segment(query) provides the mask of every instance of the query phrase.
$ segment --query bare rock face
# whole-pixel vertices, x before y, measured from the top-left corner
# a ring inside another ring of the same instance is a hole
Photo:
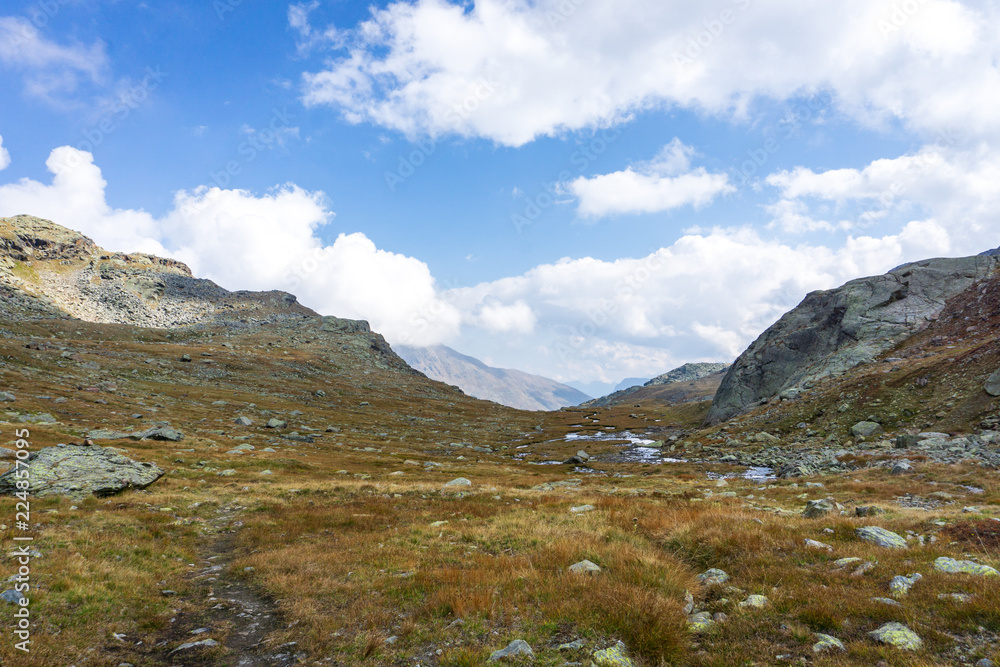
[[[837,289],[810,293],[800,304],[762,334],[737,360],[727,373],[714,399],[707,421],[714,424],[732,418],[789,389],[802,387],[825,377],[837,376],[858,365],[869,362],[901,341],[921,330],[941,312],[947,301],[990,275],[1000,264],[1000,258],[991,254],[952,259],[931,259],[904,265],[884,275],[854,280]]]
[[[111,449],[89,444],[71,444],[45,448],[32,453],[27,460],[30,484],[29,494],[37,496],[54,495],[64,495],[78,498],[90,495],[107,496],[129,489],[143,489],[164,475],[164,471],[153,463],[135,461]],[[0,476],[0,494],[11,494],[17,492],[15,468]]]

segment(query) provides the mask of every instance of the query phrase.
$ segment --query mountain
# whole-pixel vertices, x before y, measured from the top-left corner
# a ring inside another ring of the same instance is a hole
[[[724,421],[780,396],[789,400],[811,389],[821,380],[841,376],[862,364],[869,364],[880,356],[926,329],[936,321],[951,299],[977,290],[980,284],[994,273],[1000,265],[1000,258],[994,252],[972,257],[932,259],[906,264],[884,275],[853,280],[836,289],[810,293],[798,306],[765,331],[736,361],[723,379],[708,416],[709,424]]]
[[[647,381],[642,385],[634,385],[614,392],[608,395],[582,403],[580,407],[606,407],[644,401],[654,401],[670,404],[674,404],[707,399],[713,396],[721,381],[723,373],[730,365],[723,363],[689,363]]]
[[[566,385],[578,390],[585,394],[590,398],[603,395],[614,391],[615,383],[595,381],[587,382],[577,381],[573,381],[566,381]]]
[[[631,378],[625,378],[614,387],[614,391],[618,391],[646,383],[651,378],[638,378],[635,377]]]
[[[540,411],[556,410],[562,407],[578,404],[589,397],[574,388],[547,378],[511,369],[493,368],[474,358],[460,353],[443,345],[422,348],[397,346],[397,351],[409,364],[429,377],[456,386],[469,395],[523,410]]]

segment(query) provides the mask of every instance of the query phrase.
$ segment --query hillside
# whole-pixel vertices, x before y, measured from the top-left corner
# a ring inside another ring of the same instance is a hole
[[[578,390],[550,379],[516,370],[491,367],[472,357],[457,352],[446,346],[439,345],[425,348],[397,346],[396,350],[409,364],[429,377],[458,387],[468,395],[523,410],[540,411],[556,410],[562,407],[577,404],[589,397]]]
[[[609,395],[582,403],[580,407],[605,407],[650,401],[671,404],[708,400],[714,396],[721,382],[723,374],[730,364],[716,363],[689,363],[660,375],[647,381],[641,386],[632,386],[616,391]]]

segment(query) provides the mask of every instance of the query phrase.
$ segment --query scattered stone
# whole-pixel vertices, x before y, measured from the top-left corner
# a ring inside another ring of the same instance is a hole
[[[999,369],[989,376],[984,386],[984,391],[991,396],[1000,397],[1000,369]]]
[[[857,557],[846,557],[837,560],[833,562],[834,568],[845,568],[849,565],[856,563],[861,562],[861,559]]]
[[[180,361],[182,362],[189,363],[193,360],[190,354],[185,354],[181,356]]]
[[[894,465],[890,472],[891,475],[899,475],[911,472],[913,471],[913,467],[908,460],[901,460]]]
[[[885,624],[876,630],[867,633],[878,642],[898,648],[902,650],[919,650],[923,643],[920,637],[906,626],[897,622],[891,622]]]
[[[995,667],[995,663],[988,658],[983,658],[975,663],[975,667]]]
[[[634,667],[634,663],[628,656],[627,647],[620,641],[613,646],[603,650],[596,651],[593,655],[593,659],[596,667]]]
[[[897,607],[901,606],[899,602],[890,598],[880,597],[874,597],[870,600],[891,606],[895,606]]]
[[[584,639],[578,639],[571,642],[558,645],[556,648],[560,651],[573,651],[582,649],[585,645]]]
[[[769,603],[769,599],[765,596],[761,595],[750,595],[747,599],[739,603],[739,607],[746,608],[760,608],[764,607]]]
[[[30,454],[26,460],[31,470],[31,493],[36,496],[59,495],[80,498],[90,495],[101,497],[112,495],[128,489],[144,489],[164,475],[163,469],[150,462],[137,462],[110,449],[92,445],[88,439],[84,445],[74,444],[43,448]],[[15,469],[0,475],[0,495],[17,492]]]
[[[534,654],[529,644],[523,640],[513,640],[506,648],[493,652],[488,661],[493,662],[520,656],[525,656],[532,659],[534,658]]]
[[[270,476],[274,474],[271,470],[267,469],[265,470],[260,472],[259,474],[263,476]]]
[[[237,425],[246,427],[254,425],[253,424],[252,420],[245,416],[241,415],[234,420],[234,423]]]
[[[176,653],[194,648],[204,647],[209,648],[218,646],[218,642],[212,639],[206,639],[200,641],[184,643],[170,652],[171,655]]]
[[[934,569],[942,572],[954,574],[966,574],[978,576],[996,576],[1000,574],[997,570],[991,567],[970,561],[961,561],[946,557],[939,557],[934,562]]]
[[[584,513],[592,511],[597,508],[595,506],[587,504],[586,505],[571,507],[570,510],[571,513]]]
[[[473,482],[465,478],[459,477],[449,482],[444,485],[445,488],[450,488],[471,487]]]
[[[803,511],[803,516],[807,518],[815,518],[824,516],[829,514],[836,508],[833,502],[827,499],[820,499],[818,500],[812,500],[808,501],[806,507]]]
[[[901,597],[907,595],[914,584],[922,578],[922,574],[914,573],[908,577],[901,575],[895,576],[891,581],[889,586],[890,590],[894,597]]]
[[[227,470],[223,470],[216,473],[217,476],[233,476],[237,473],[235,469],[225,469]]]
[[[814,653],[821,653],[835,651],[846,651],[846,648],[840,640],[830,635],[820,633],[816,633],[817,642],[812,649]]]
[[[690,616],[694,612],[695,606],[695,602],[693,596],[689,590],[685,590],[685,594],[684,597],[685,601],[685,605],[683,609],[685,615]]]
[[[861,539],[881,547],[887,548],[906,549],[907,545],[905,539],[893,532],[877,526],[865,526],[857,529],[856,533]]]
[[[718,585],[724,584],[730,580],[730,575],[721,569],[716,568],[712,568],[698,575],[697,576],[698,581],[707,586]]]
[[[593,574],[598,573],[602,570],[598,565],[588,560],[584,560],[569,566],[569,572],[576,574]]]
[[[859,577],[863,576],[876,567],[877,562],[867,561],[858,567],[851,575],[853,577]]]
[[[832,546],[815,540],[809,539],[805,539],[804,543],[807,548],[822,550],[832,551]]]
[[[910,449],[916,446],[922,439],[919,435],[902,434],[897,436],[895,443],[895,449]]]
[[[183,433],[166,425],[162,425],[142,431],[133,433],[127,435],[128,438],[134,440],[143,440],[147,439],[161,441],[169,441],[178,442],[184,439]]]
[[[587,463],[592,457],[584,451],[580,450],[573,456],[563,462],[564,464],[577,465],[582,465]]]
[[[966,603],[970,601],[973,596],[969,594],[959,593],[946,593],[944,594],[939,594],[938,597],[939,600],[947,600],[960,603]]]
[[[287,422],[276,418],[270,418],[266,424],[266,428],[273,429],[281,429],[287,427]]]
[[[689,616],[688,621],[688,630],[692,633],[698,633],[706,631],[712,628],[715,623],[711,613],[706,611],[695,614]]]
[[[0,402],[15,402],[16,398],[14,394],[9,392],[4,391],[0,393]]]
[[[884,430],[880,424],[870,421],[860,421],[851,428],[852,435],[857,438],[868,438],[884,434]]]
[[[876,506],[856,506],[855,509],[855,515],[858,517],[866,517],[884,513],[884,510]]]
[[[25,597],[23,594],[15,589],[9,589],[0,594],[0,599],[8,603],[15,604],[20,604]]]

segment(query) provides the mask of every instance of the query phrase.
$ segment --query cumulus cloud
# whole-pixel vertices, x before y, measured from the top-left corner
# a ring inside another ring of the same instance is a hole
[[[332,218],[322,193],[306,191],[290,184],[260,195],[245,191],[203,187],[176,193],[172,210],[159,219],[142,210],[114,209],[105,200],[106,183],[91,154],[66,146],[53,150],[46,164],[54,179],[48,185],[28,178],[0,186],[0,215],[33,214],[85,233],[108,250],[149,252],[186,261],[198,277],[207,277],[230,289],[285,289],[297,294],[303,303],[325,314],[368,319],[375,329],[390,337],[417,345],[441,342],[456,332],[461,318],[453,306],[441,300],[427,265],[415,258],[378,249],[363,233],[340,234],[332,244],[325,244],[318,233]]]
[[[735,190],[726,174],[707,172],[703,167],[690,171],[690,159],[694,152],[693,148],[686,146],[677,138],[664,147],[652,161],[617,172],[589,177],[580,177],[563,187],[579,199],[579,213],[586,217],[600,217],[617,214],[662,212],[688,205],[696,208],[706,205],[718,196]]]
[[[4,170],[9,166],[10,162],[10,156],[8,151],[3,145],[3,138],[4,137],[0,136],[0,171]]]
[[[476,0],[471,4],[434,0],[396,1],[373,11],[371,17],[343,35],[337,49],[320,69],[303,73],[303,101],[335,108],[350,122],[370,122],[409,134],[479,136],[516,147],[544,135],[617,123],[639,110],[675,105],[707,112],[740,115],[757,96],[781,99],[820,90],[831,91],[841,110],[865,123],[879,124],[893,118],[920,132],[959,127],[996,137],[1000,118],[994,111],[1000,101],[1000,33],[994,30],[1000,10],[991,4],[942,0],[908,3],[905,11],[889,0],[850,0],[816,5],[788,1],[717,0],[705,3],[653,0]],[[467,106],[471,89],[479,81],[492,81],[491,92]],[[294,28],[309,34],[307,14],[290,17]]]
[[[28,94],[58,105],[65,105],[68,96],[77,92],[83,82],[99,83],[104,80],[108,66],[108,59],[103,42],[98,41],[88,47],[80,44],[66,45],[57,43],[43,37],[32,23],[24,17],[0,17],[0,63],[24,72],[25,90]]]

